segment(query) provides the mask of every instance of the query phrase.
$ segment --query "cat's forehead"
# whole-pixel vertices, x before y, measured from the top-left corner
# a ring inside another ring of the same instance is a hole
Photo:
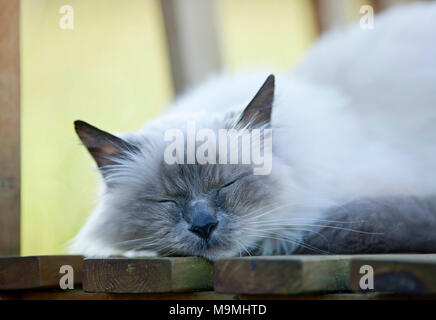
[[[217,188],[232,181],[240,176],[250,173],[252,169],[246,165],[216,164],[206,164],[202,165],[198,164],[171,164],[162,163],[160,170],[160,178],[165,191],[170,194],[189,193],[206,193],[212,189]]]

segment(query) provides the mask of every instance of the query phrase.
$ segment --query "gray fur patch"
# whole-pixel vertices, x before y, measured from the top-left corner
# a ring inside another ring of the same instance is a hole
[[[329,226],[317,230],[321,234],[307,233],[303,238],[304,243],[332,254],[394,253],[436,253],[436,197],[417,198],[413,197],[385,197],[373,199],[359,199],[340,206],[329,209],[324,214],[322,219],[334,221],[340,221],[340,223],[332,222],[325,224]],[[296,252],[302,254],[313,254],[314,252],[307,248],[300,247]]]

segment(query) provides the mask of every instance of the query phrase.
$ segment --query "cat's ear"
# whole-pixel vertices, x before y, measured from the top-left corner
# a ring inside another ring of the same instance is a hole
[[[99,168],[119,163],[116,160],[123,158],[129,152],[135,152],[139,149],[121,138],[120,138],[99,129],[83,121],[78,120],[74,122],[75,130],[82,142],[96,162]]]
[[[274,94],[275,80],[274,75],[269,75],[268,77],[254,97],[243,111],[237,124],[237,127],[244,128],[242,127],[247,127],[251,128],[258,127],[265,125],[269,123],[271,119],[272,106],[274,98]]]

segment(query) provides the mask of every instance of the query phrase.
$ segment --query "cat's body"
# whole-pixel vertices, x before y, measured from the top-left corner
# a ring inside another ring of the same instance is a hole
[[[436,253],[436,216],[433,196],[436,189],[436,3],[411,5],[393,10],[375,19],[375,30],[363,30],[358,27],[331,33],[320,40],[309,53],[306,59],[291,73],[277,77],[274,96],[274,79],[269,78],[257,97],[244,109],[266,75],[220,76],[178,99],[167,114],[146,124],[139,132],[119,135],[128,145],[116,142],[120,150],[108,152],[112,156],[123,155],[118,162],[105,163],[99,156],[105,147],[97,146],[100,153],[95,153],[95,130],[82,123],[76,126],[79,135],[102,169],[106,181],[99,206],[73,242],[72,251],[92,255],[143,253],[198,255],[212,259],[241,254],[280,254],[308,250],[313,253],[331,251],[338,253],[419,251]],[[250,129],[265,126],[264,119],[273,132],[273,150],[272,173],[267,176],[249,176],[246,167],[209,165],[171,166],[162,164],[165,131],[172,128],[186,129],[188,121],[195,120],[198,127],[214,129],[231,128],[241,122]],[[207,242],[185,231],[198,213],[190,207],[204,202],[203,212],[209,212],[216,229]],[[421,238],[414,244],[416,229],[410,230],[410,236],[403,234],[408,231],[405,224],[398,228],[401,237],[391,233],[396,221],[415,218],[427,221],[415,223]],[[149,201],[163,197],[173,203],[157,206]],[[341,246],[340,239],[347,243],[356,238],[355,245]],[[387,200],[389,213],[384,216],[382,209]],[[248,118],[247,110],[259,119]],[[335,249],[329,251],[329,242]],[[369,215],[365,220],[365,207]]]

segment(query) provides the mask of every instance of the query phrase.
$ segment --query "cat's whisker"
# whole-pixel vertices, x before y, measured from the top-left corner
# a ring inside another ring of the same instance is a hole
[[[277,210],[281,208],[284,208],[290,205],[279,206],[275,208],[273,204],[272,204],[262,207],[250,212],[250,213],[243,215],[242,214],[242,218],[247,219],[253,218],[257,218],[260,216],[256,215],[256,214],[260,212],[263,212],[268,209],[270,211],[265,212],[265,214],[269,213],[272,210]],[[264,213],[261,214],[264,215]],[[270,209],[271,208],[273,209]]]
[[[164,254],[166,256],[171,256],[176,253],[178,252],[178,250],[174,248],[168,251],[165,251]],[[161,253],[164,250],[168,249],[168,247],[167,247],[163,249],[161,249]]]
[[[260,227],[258,228],[269,227],[286,227],[301,226],[316,227],[334,229],[363,234],[374,235],[383,235],[384,233],[373,232],[369,232],[365,231],[342,227],[336,226],[317,224],[295,223],[281,222],[283,223],[264,223],[260,221],[259,223],[246,223],[246,225],[255,226]]]
[[[153,244],[151,245],[147,244],[137,245],[139,246],[135,249],[137,250],[151,248],[156,251],[160,252],[164,251],[173,247],[173,244],[170,243],[165,245],[159,244],[160,245]]]
[[[251,254],[244,244],[240,241],[235,239],[238,244],[239,242],[239,244],[246,253],[250,256],[251,256]]]
[[[277,234],[269,232],[264,232],[260,231],[262,232],[250,234],[247,235],[251,236],[268,240],[273,240],[289,242],[296,244],[300,246],[316,252],[324,254],[328,254],[329,252],[320,249],[305,243],[302,241],[297,240],[296,238],[292,237],[294,239],[290,239],[289,237],[285,237],[279,234]]]
[[[328,247],[330,246],[330,242],[329,242],[328,238],[321,233],[313,230],[312,229],[298,228],[287,228],[279,229],[281,228],[277,228],[275,229],[262,229],[262,231],[303,231],[316,234],[322,238],[326,242]]]
[[[287,207],[291,205],[285,205],[283,206],[273,207],[273,209],[267,211],[260,214],[261,215],[257,215],[254,213],[253,215],[251,214],[246,215],[242,216],[244,219],[249,221],[252,219],[257,219],[261,217],[272,213],[276,211]],[[261,209],[255,211],[260,212],[261,212],[265,210],[265,208],[261,208]]]
[[[328,252],[320,249],[308,244],[303,241],[298,240],[297,238],[293,237],[293,242],[305,248],[307,248],[311,250],[319,252],[319,253],[328,254]],[[289,239],[285,236],[280,235],[282,234],[276,233],[271,233],[274,235],[279,239]]]
[[[239,252],[239,256],[242,257],[241,245],[235,238],[236,242],[235,240],[237,247],[237,248]]]
[[[298,231],[303,231],[316,234],[325,240],[328,246],[329,246],[329,241],[327,237],[321,233],[310,229],[300,228],[294,228],[291,230]]]
[[[328,220],[324,219],[312,218],[288,218],[284,219],[276,219],[262,220],[262,222],[275,222],[282,223],[283,221],[287,222],[292,221],[306,221],[306,220],[310,221],[321,222],[329,223],[348,224],[363,223],[367,222],[366,220],[346,221]]]
[[[261,229],[261,231],[304,231],[312,233],[317,234],[322,237],[327,241],[328,241],[326,237],[319,232],[310,229],[300,228],[288,228],[284,227],[286,228],[277,228]],[[247,230],[252,230],[250,229],[244,229]]]
[[[267,241],[268,239],[273,240],[282,241],[292,243],[315,252],[324,254],[328,254],[330,252],[325,251],[320,249],[304,243],[305,242],[298,241],[296,238],[292,239],[280,237],[270,236],[272,235],[268,235],[264,237]]]
[[[134,242],[138,242],[146,240],[151,239],[155,240],[157,238],[153,237],[146,237],[144,238],[140,238],[127,240],[113,243],[113,245],[117,246],[125,244],[129,244]]]

